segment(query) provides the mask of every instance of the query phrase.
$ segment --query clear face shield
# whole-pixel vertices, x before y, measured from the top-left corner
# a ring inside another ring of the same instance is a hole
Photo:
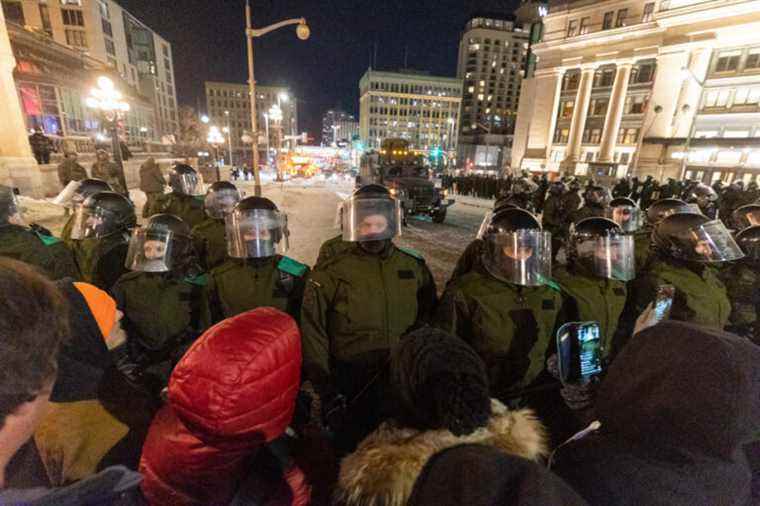
[[[640,209],[635,206],[614,206],[616,207],[607,208],[605,212],[607,218],[611,219],[617,223],[625,233],[631,233],[640,229],[642,224],[642,217]]]
[[[75,211],[75,215],[71,234],[71,238],[75,240],[82,240],[88,238],[100,238],[111,233],[111,213],[101,208],[89,208],[79,204]]]
[[[596,276],[626,282],[635,278],[634,237],[629,235],[613,235],[599,237],[583,241],[576,245],[579,260],[592,269]]]
[[[735,222],[736,221],[740,228],[742,230],[749,227],[754,226],[760,225],[760,210],[756,209],[746,210],[748,211],[744,212],[740,209],[738,209]]]
[[[196,174],[179,174],[172,176],[171,181],[172,190],[186,195],[195,196],[199,196],[204,195],[204,186],[202,176],[198,173]]]
[[[262,258],[269,257],[286,252],[289,247],[289,233],[286,215],[278,211],[259,209],[254,210],[234,211],[226,217],[226,226],[227,248],[229,256],[233,258]]]
[[[17,196],[11,188],[0,188],[0,202],[5,209],[0,209],[0,224],[4,221],[11,225],[26,226],[26,223],[23,214],[24,209],[20,204]]]
[[[724,224],[719,220],[714,220],[698,227],[692,228],[689,232],[691,244],[686,246],[691,246],[694,252],[694,256],[693,260],[705,263],[715,263],[733,261],[744,257],[744,254]]]
[[[348,199],[343,206],[343,240],[349,242],[364,242],[385,240],[400,236],[402,223],[400,202],[394,199],[380,197],[376,198]]]
[[[485,215],[477,233],[476,238],[481,240],[484,239],[487,230],[490,224],[491,220],[493,216],[493,211],[488,211]]]
[[[208,193],[205,198],[204,203],[205,210],[209,217],[217,219],[223,219],[233,211],[235,205],[240,201],[241,197],[240,193],[237,190],[227,189]]]
[[[543,286],[551,276],[551,233],[536,229],[527,229],[508,233],[492,234],[486,237],[487,250],[483,258],[484,265],[490,274],[498,279],[521,286]]]
[[[68,208],[73,208],[82,203],[85,199],[84,195],[78,192],[81,185],[81,181],[70,181],[64,189],[53,199],[52,203]]]
[[[162,272],[169,272],[173,268],[172,259],[172,232],[166,231],[143,229],[138,229],[133,234],[130,240],[128,252],[125,263],[125,267],[132,271],[159,273]]]

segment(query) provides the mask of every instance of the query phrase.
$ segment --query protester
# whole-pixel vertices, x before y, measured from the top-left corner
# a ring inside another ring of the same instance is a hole
[[[523,458],[507,454],[495,448],[484,445],[466,444],[443,450],[430,458],[417,479],[407,506],[544,506],[548,505],[581,506],[588,504],[561,479],[547,470],[541,465]],[[478,477],[474,479],[464,478],[465,471],[467,477]]]
[[[88,177],[86,169],[77,162],[77,153],[74,151],[66,151],[64,154],[65,159],[57,168],[58,177],[62,188],[65,188],[72,181],[82,181]]]
[[[50,155],[53,150],[53,145],[51,141],[43,132],[42,128],[36,127],[33,134],[29,136],[29,142],[36,160],[39,165],[48,164],[50,163]]]
[[[141,165],[139,174],[140,176],[140,190],[144,192],[146,196],[146,201],[143,207],[142,217],[147,219],[150,215],[150,211],[154,208],[155,203],[159,196],[163,195],[166,182],[159,166],[156,162],[154,157],[151,156]]]
[[[128,196],[127,184],[122,170],[118,165],[111,161],[111,156],[109,152],[103,149],[99,149],[96,153],[97,161],[91,166],[91,177],[100,180],[106,181],[113,191],[123,195]]]
[[[511,411],[498,401],[490,398],[485,364],[467,344],[457,338],[438,329],[424,327],[405,336],[393,351],[390,365],[391,397],[397,398],[393,419],[385,422],[362,442],[354,453],[343,459],[336,495],[337,503],[346,506],[373,504],[389,506],[402,506],[406,504],[415,482],[428,459],[439,451],[465,443],[478,443],[487,445],[505,453],[536,461],[546,454],[546,442],[543,427],[529,410]]]
[[[237,494],[260,498],[258,504],[269,504],[264,498],[283,500],[279,504],[306,505],[309,499],[309,490],[298,468],[286,458],[281,463],[280,483],[267,480],[252,458],[266,451],[264,447],[282,436],[292,418],[300,382],[301,356],[300,334],[294,319],[274,308],[260,308],[233,317],[209,329],[188,351],[174,370],[168,389],[168,401],[155,417],[143,449],[140,471],[146,477],[141,489],[150,505],[229,504]],[[250,488],[243,491],[238,489],[243,482]]]
[[[701,326],[673,321],[656,325],[637,334],[612,364],[598,392],[595,409],[602,427],[598,432],[558,449],[555,455],[553,469],[593,505],[622,505],[667,504],[672,506],[701,504],[742,505],[754,504],[750,497],[752,477],[742,446],[760,435],[760,348],[736,336]]]
[[[6,473],[9,462],[19,448],[30,438],[45,415],[49,398],[56,382],[59,346],[69,338],[68,308],[64,297],[55,285],[22,263],[0,257],[0,291],[3,295],[3,309],[0,313],[0,412],[0,504],[53,504],[57,505],[94,504],[130,504],[130,498],[135,499],[135,490],[140,481],[140,476],[122,467],[109,468],[83,482],[73,484],[65,488],[51,489],[41,485],[33,488],[14,486],[14,476]]]

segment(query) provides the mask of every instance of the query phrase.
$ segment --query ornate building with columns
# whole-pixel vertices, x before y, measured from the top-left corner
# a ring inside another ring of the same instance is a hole
[[[626,174],[699,179],[705,181],[757,180],[760,175],[760,0],[575,0],[550,2],[542,41],[532,47],[538,61],[534,75],[523,82],[513,149],[512,166],[530,170],[619,177]]]

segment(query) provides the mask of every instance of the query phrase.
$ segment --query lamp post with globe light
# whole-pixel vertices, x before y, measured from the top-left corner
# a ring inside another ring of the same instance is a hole
[[[92,88],[85,102],[89,108],[99,111],[102,119],[102,124],[108,131],[111,138],[112,149],[114,161],[119,169],[121,183],[126,192],[127,187],[120,142],[118,135],[118,122],[123,118],[124,114],[130,110],[130,105],[124,101],[121,93],[115,89],[115,85],[111,79],[105,76],[100,76],[97,81],[97,87]]]
[[[256,105],[256,96],[254,72],[254,61],[253,38],[262,36],[273,31],[286,26],[297,25],[296,30],[296,34],[300,40],[307,40],[310,35],[310,29],[304,18],[295,18],[283,21],[258,29],[254,29],[252,25],[252,18],[250,0],[246,0],[245,14],[246,14],[246,32],[247,49],[249,81],[249,89],[251,118],[253,143],[253,168],[255,183],[255,196],[261,196],[261,182],[259,170],[258,139],[258,135]]]

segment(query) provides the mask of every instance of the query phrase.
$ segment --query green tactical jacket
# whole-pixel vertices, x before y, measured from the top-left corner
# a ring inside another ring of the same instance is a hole
[[[40,269],[54,280],[66,278],[80,279],[81,275],[74,260],[71,250],[59,239],[39,233],[25,227],[10,224],[0,226],[0,256],[4,256],[25,262]]]
[[[203,198],[173,193],[161,195],[156,199],[148,214],[149,216],[162,213],[175,215],[183,220],[191,229],[204,221],[207,216],[204,211]]]
[[[346,251],[352,247],[353,243],[345,241],[344,242],[342,234],[341,234],[324,242],[320,247],[315,267],[323,264],[338,255]]]
[[[223,264],[227,258],[227,248],[225,226],[224,221],[212,218],[207,218],[192,229],[192,237],[194,247],[202,266],[206,269],[210,270]]]
[[[307,266],[287,257],[277,255],[266,259],[256,260],[228,258],[225,263],[210,272],[207,288],[214,323],[258,307],[273,307],[289,314],[298,321],[300,314],[306,277],[310,271]]]
[[[727,290],[727,294],[732,306],[729,320],[732,331],[749,337],[758,322],[758,308],[760,304],[760,274],[754,266],[744,261],[738,261],[721,270],[718,275],[725,285]]]
[[[157,351],[191,342],[203,333],[211,324],[209,308],[204,288],[206,283],[205,276],[182,279],[176,279],[162,273],[131,272],[122,276],[114,286],[112,292],[119,308],[124,314],[124,327],[130,339],[136,339],[142,347],[150,351]]]
[[[647,261],[649,258],[650,252],[651,236],[652,230],[648,228],[637,231],[633,234],[634,238],[634,252],[636,272],[642,272],[646,267]]]
[[[466,274],[480,268],[482,265],[482,256],[485,250],[485,242],[481,239],[475,239],[468,245],[458,260],[449,280],[448,279],[447,286],[454,282]]]
[[[436,325],[468,342],[486,363],[493,396],[500,397],[507,392],[527,386],[544,370],[547,352],[554,349],[554,332],[561,322],[562,295],[556,286],[522,287],[498,280],[481,268],[465,275],[446,289],[435,320]]]
[[[301,317],[304,363],[306,375],[317,385],[327,383],[337,362],[357,364],[366,361],[382,360],[403,335],[417,324],[430,321],[437,301],[435,282],[429,269],[418,253],[393,246],[386,255],[372,255],[365,252],[355,243],[351,248],[316,268],[312,273],[306,286]],[[345,386],[337,385],[341,391]]]
[[[731,310],[731,304],[727,296],[726,288],[720,280],[712,267],[704,266],[699,273],[679,264],[652,257],[649,264],[649,269],[632,282],[631,289],[634,299],[636,315],[641,314],[648,304],[654,301],[659,286],[665,284],[673,285],[676,289],[670,319],[695,323],[723,330],[728,323]]]
[[[128,272],[125,263],[128,250],[129,237],[126,233],[116,232],[100,239],[90,238],[73,241],[72,251],[83,281],[94,285],[106,291],[110,290],[122,275]]]
[[[542,217],[542,224],[544,229],[553,233],[561,233],[563,229],[563,224],[565,220],[565,211],[563,205],[563,200],[561,196],[550,195],[545,202]]]
[[[580,269],[571,270],[565,266],[552,271],[553,276],[562,288],[563,292],[571,299],[572,304],[567,305],[573,309],[568,311],[567,317],[575,321],[597,321],[600,325],[604,357],[609,357],[613,351],[618,349],[613,339],[616,333],[626,303],[627,293],[626,283],[615,280],[587,275]]]
[[[93,178],[100,179],[108,183],[113,191],[121,194],[128,195],[128,193],[122,172],[114,162],[95,162],[91,168],[91,174]]]

